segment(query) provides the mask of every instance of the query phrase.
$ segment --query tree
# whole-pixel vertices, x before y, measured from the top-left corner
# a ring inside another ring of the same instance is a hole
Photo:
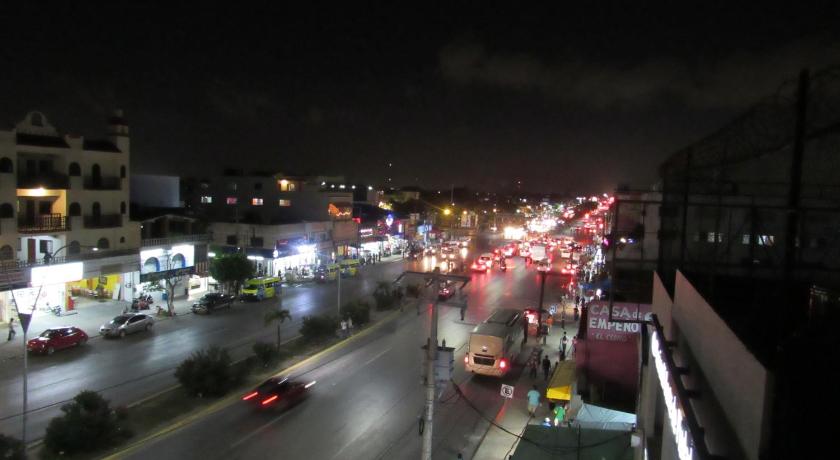
[[[62,415],[54,418],[49,422],[44,440],[46,448],[53,453],[71,456],[83,452],[89,452],[114,445],[131,435],[130,431],[125,428],[123,424],[126,413],[122,411],[116,411],[111,408],[108,401],[94,391],[82,391],[69,403],[61,407]]]
[[[175,377],[189,393],[200,397],[207,396],[220,396],[226,393],[236,381],[236,377],[231,369],[231,360],[229,354],[223,349],[214,346],[207,349],[195,352],[181,363],[176,370]]]
[[[230,293],[233,287],[233,293],[238,293],[243,282],[254,275],[254,267],[244,254],[238,253],[221,255],[211,260],[210,269],[211,276],[222,284],[226,292]]]
[[[0,459],[7,460],[23,460],[25,459],[23,443],[18,439],[8,436],[0,434]]]
[[[281,324],[287,320],[291,321],[291,316],[289,311],[282,308],[282,301],[276,309],[272,309],[264,314],[264,322],[267,327],[276,321],[277,342],[276,347],[279,352],[281,345]]]

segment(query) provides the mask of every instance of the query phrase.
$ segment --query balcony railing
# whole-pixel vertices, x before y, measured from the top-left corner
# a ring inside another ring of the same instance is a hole
[[[64,254],[66,249],[61,251],[61,255],[51,258],[48,263],[43,258],[31,261],[11,259],[9,260],[0,260],[0,285],[2,285],[3,277],[8,273],[23,270],[29,267],[47,265],[54,265],[72,262],[81,261],[93,260],[114,257],[137,255],[139,259],[139,251],[136,247],[126,249],[102,249],[95,251],[90,251],[77,254]]]
[[[104,214],[100,215],[84,216],[84,228],[113,228],[122,226],[122,214]]]
[[[41,172],[43,173],[25,174],[18,175],[17,186],[20,189],[44,188],[47,189],[69,189],[69,176],[55,172]]]
[[[55,213],[56,214],[51,214],[36,216],[31,219],[20,219],[18,222],[18,232],[23,233],[39,233],[69,230],[70,221],[63,215]]]
[[[89,190],[121,190],[121,179],[117,177],[103,177],[95,178],[91,176],[86,176],[84,179],[84,189]]]
[[[189,243],[205,243],[210,241],[210,236],[207,234],[194,234],[192,235],[185,235],[160,238],[149,238],[141,240],[141,247],[167,246]]]

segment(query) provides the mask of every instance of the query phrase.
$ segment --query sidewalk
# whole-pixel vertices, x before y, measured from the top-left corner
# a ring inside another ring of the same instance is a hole
[[[125,308],[131,306],[129,301],[108,300],[103,302],[93,301],[78,302],[74,311],[62,311],[62,316],[58,317],[48,312],[37,311],[30,324],[28,337],[33,338],[48,328],[66,326],[73,326],[78,327],[87,333],[91,338],[99,336],[99,327],[103,324],[122,313]],[[11,359],[22,358],[23,354],[23,331],[19,322],[16,317],[14,325],[16,335],[12,341],[7,341],[8,331],[8,323],[0,324],[0,362]],[[175,300],[173,305],[176,316],[191,314],[190,307],[198,298],[206,293],[202,292],[189,297]],[[155,302],[150,310],[141,310],[140,313],[145,313],[154,316],[156,321],[163,321],[171,318],[166,316],[155,316],[158,304],[166,309],[166,303]]]
[[[541,420],[549,416],[548,402],[545,398],[547,383],[543,376],[542,368],[538,365],[538,375],[535,380],[530,377],[529,369],[524,369],[519,380],[515,384],[514,397],[495,420],[497,424],[509,431],[521,435],[528,424],[539,424]],[[559,360],[559,349],[564,329],[568,339],[566,360],[572,359],[570,352],[573,337],[578,333],[578,322],[573,321],[573,305],[570,301],[566,303],[566,320],[565,329],[560,328],[560,313],[556,314],[554,323],[544,345],[538,343],[534,337],[529,337],[528,343],[523,349],[523,356],[529,356],[534,349],[542,347],[543,355],[547,354],[552,363],[552,370],[555,362]],[[472,459],[491,460],[507,459],[515,450],[518,443],[518,439],[495,426],[491,425],[480,444]],[[527,401],[526,394],[536,384],[541,395],[540,404],[536,411],[536,416],[532,419],[527,410]]]

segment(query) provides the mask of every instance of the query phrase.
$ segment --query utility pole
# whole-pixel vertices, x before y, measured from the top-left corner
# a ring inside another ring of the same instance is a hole
[[[441,282],[446,280],[462,282],[461,289],[472,279],[464,276],[442,274],[438,266],[431,272],[404,271],[393,283],[397,283],[406,275],[419,275],[426,279],[428,286],[434,286],[432,309],[432,315],[430,327],[430,334],[427,341],[425,361],[426,374],[424,383],[425,395],[425,406],[423,420],[421,460],[432,460],[434,410],[436,395],[436,386],[435,369],[438,356],[437,354],[438,346],[437,336],[438,328],[438,294]]]
[[[341,274],[342,276],[341,270],[341,266],[340,263],[337,272],[337,308],[339,320],[341,319]]]

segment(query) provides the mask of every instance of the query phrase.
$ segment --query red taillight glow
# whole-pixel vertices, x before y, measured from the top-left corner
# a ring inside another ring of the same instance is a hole
[[[242,400],[249,400],[253,398],[258,395],[258,392],[253,392],[251,393],[246,395],[242,397]]]
[[[501,369],[505,369],[507,367],[507,363],[505,359],[501,359],[499,365],[499,366]]]
[[[274,395],[266,399],[261,402],[262,405],[267,405],[271,403],[279,398],[277,395]]]

